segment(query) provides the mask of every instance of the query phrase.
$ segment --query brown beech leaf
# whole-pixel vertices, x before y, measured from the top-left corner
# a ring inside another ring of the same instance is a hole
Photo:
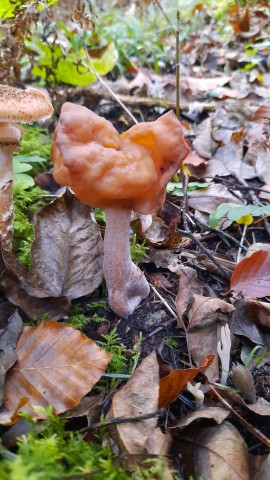
[[[4,390],[5,378],[7,372],[13,365],[17,361],[17,356],[15,351],[18,339],[21,333],[23,326],[22,320],[20,316],[12,305],[13,312],[10,316],[9,308],[6,308],[5,304],[1,304],[0,307],[0,373],[0,406],[2,405],[4,393],[3,390]]]
[[[14,305],[21,308],[28,317],[40,320],[46,315],[49,315],[50,319],[57,321],[67,315],[69,307],[69,302],[67,298],[63,297],[58,298],[47,296],[43,291],[31,286],[27,281],[27,274],[18,262],[18,260],[9,255],[8,259],[2,257],[0,259],[3,263],[3,272],[0,279],[1,284],[4,288],[6,298]]]
[[[198,153],[193,150],[192,150],[188,156],[184,161],[184,164],[189,166],[193,166],[194,168],[199,167],[205,167],[208,163],[208,159],[205,158],[199,155],[198,154]]]
[[[230,479],[235,480],[249,480],[248,452],[247,447],[242,437],[236,428],[226,421],[220,425],[197,428],[191,427],[178,436],[179,447],[184,460],[185,474],[185,478],[189,478],[189,475],[193,475],[197,479],[201,478],[205,479],[226,480]]]
[[[263,250],[256,252],[248,258],[244,259],[238,263],[232,275],[230,285],[230,289],[239,292],[244,292],[246,296],[261,298],[270,295],[270,252]]]
[[[209,368],[204,372],[210,382],[215,382],[219,377],[219,372],[217,350],[217,343],[220,337],[221,326],[229,320],[235,308],[228,303],[218,298],[206,297],[199,295],[193,295],[193,301],[189,313],[188,338],[188,342],[191,354],[196,364],[200,365],[206,355],[211,354],[215,355],[215,359]]]
[[[4,407],[11,411],[15,411],[19,402],[22,398],[28,398],[28,403],[23,408],[35,418],[42,418],[42,415],[34,411],[33,407],[37,405],[45,407],[53,405],[56,415],[78,405],[82,397],[88,393],[104,372],[111,358],[110,354],[100,348],[90,339],[70,325],[51,321],[42,321],[38,327],[29,327],[24,331],[19,340],[16,351],[18,360],[9,372],[6,379]]]
[[[59,297],[64,296],[70,300],[89,294],[99,286],[102,280],[103,244],[98,226],[90,217],[91,209],[78,201],[74,195],[67,191],[59,198],[39,211],[35,220],[35,238],[32,248],[32,263],[29,278],[30,283],[44,292],[49,296]]]
[[[242,298],[236,300],[234,304],[235,310],[231,324],[231,332],[234,334],[242,337],[243,346],[241,356],[244,362],[247,358],[247,357],[255,345],[261,345],[267,348],[267,354],[262,360],[262,364],[263,364],[270,359],[269,351],[270,347],[270,338],[269,333],[270,329],[267,325],[270,319],[269,308],[269,304],[252,299]]]
[[[191,368],[183,370],[177,369],[171,371],[167,376],[160,379],[159,403],[159,407],[164,408],[169,406],[185,388],[188,381],[192,381],[198,373],[202,372],[210,366],[214,360],[214,355],[207,355],[199,367]]]
[[[201,281],[197,277],[196,271],[189,267],[183,267],[176,272],[179,274],[179,287],[177,295],[175,301],[176,309],[178,316],[177,324],[180,329],[183,325],[182,323],[184,314],[188,308],[192,300],[193,294],[203,295],[203,285]]]
[[[137,417],[145,414],[152,413],[158,410],[159,384],[159,365],[157,359],[157,355],[154,350],[151,354],[146,357],[134,372],[125,386],[115,394],[112,401],[112,405],[107,417],[108,419],[125,416],[130,417]],[[141,455],[146,453],[156,455],[160,454],[167,455],[170,444],[170,440],[169,436],[162,434],[157,425],[157,418],[155,417],[149,419],[136,422],[137,423],[124,423],[113,426],[110,430],[112,436],[123,454],[132,455]]]
[[[173,430],[183,429],[194,422],[196,422],[199,420],[213,420],[216,424],[220,424],[230,415],[230,411],[229,411],[224,408],[216,406],[212,407],[213,406],[208,406],[192,412],[188,414],[188,415],[181,419],[176,421],[171,428]]]

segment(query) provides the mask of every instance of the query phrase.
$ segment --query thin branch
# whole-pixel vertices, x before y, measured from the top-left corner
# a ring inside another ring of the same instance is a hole
[[[139,124],[137,120],[126,106],[113,91],[107,84],[100,76],[97,72],[93,64],[86,48],[85,47],[85,52],[86,56],[91,68],[90,69],[89,68],[83,61],[84,66],[87,68],[95,75],[96,79],[100,82],[102,86],[106,88],[110,94],[123,109],[130,117],[133,121],[135,124]]]
[[[225,408],[230,411],[244,428],[255,437],[258,439],[269,448],[270,448],[270,439],[269,439],[263,434],[246,421],[243,417],[236,412],[231,406],[218,392],[211,384],[210,387],[213,392]]]
[[[155,412],[150,413],[135,417],[118,417],[100,422],[93,423],[87,427],[83,428],[78,431],[80,433],[85,433],[94,429],[106,427],[112,425],[126,423],[134,423],[149,419],[155,417],[159,417],[163,416],[166,412],[166,409],[162,408]]]
[[[182,230],[177,230],[184,235],[185,235],[191,238],[192,240],[206,256],[210,257],[209,258],[222,273],[224,277],[228,280],[230,280],[230,275],[227,270],[224,269],[224,268],[216,259],[212,254],[190,231]]]

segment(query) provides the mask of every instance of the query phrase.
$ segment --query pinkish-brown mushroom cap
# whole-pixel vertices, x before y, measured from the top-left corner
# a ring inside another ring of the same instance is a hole
[[[181,125],[172,110],[153,122],[141,123],[131,128],[120,137],[111,123],[84,107],[66,102],[62,108],[60,118],[55,133],[55,141],[52,151],[52,156],[54,163],[54,178],[60,185],[69,185],[80,200],[93,207],[107,208],[112,207],[120,207],[130,209],[142,213],[149,213],[157,210],[162,207],[165,197],[167,183],[189,153],[189,148],[183,137]]]

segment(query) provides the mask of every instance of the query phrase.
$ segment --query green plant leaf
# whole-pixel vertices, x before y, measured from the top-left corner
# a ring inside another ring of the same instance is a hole
[[[249,206],[237,206],[239,207],[234,207],[230,209],[227,213],[227,216],[229,220],[235,221],[245,216],[250,214],[250,210]]]
[[[86,57],[84,50],[82,49],[75,53],[76,52],[70,51],[65,57],[63,50],[60,45],[50,46],[37,42],[37,44],[33,46],[35,50],[38,50],[40,57],[37,63],[32,70],[32,74],[45,79],[47,74],[46,71],[49,70],[53,72],[56,81],[73,85],[84,86],[95,81],[96,77],[94,73],[91,72],[91,66]],[[89,54],[92,64],[99,75],[105,75],[111,71],[116,64],[118,57],[118,53],[113,43],[111,43],[106,47],[99,49],[98,55],[92,56]],[[81,64],[83,61],[84,65]]]
[[[14,17],[14,12],[17,7],[27,3],[27,2],[20,0],[13,2],[15,1],[5,0],[1,0],[0,11],[0,18],[10,18]],[[59,0],[47,0],[46,5],[44,1],[39,3],[38,5],[38,9],[42,11],[45,7],[49,7],[51,6]]]

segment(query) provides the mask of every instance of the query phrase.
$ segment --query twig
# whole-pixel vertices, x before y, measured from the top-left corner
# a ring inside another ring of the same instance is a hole
[[[162,408],[154,412],[135,417],[118,417],[100,422],[93,423],[87,427],[83,428],[78,431],[80,433],[85,433],[94,429],[106,427],[112,425],[126,423],[134,423],[149,419],[155,417],[159,417],[163,416],[166,412],[166,409]]]
[[[177,19],[176,40],[176,115],[179,121],[180,119],[180,54],[179,50],[180,46],[179,38],[180,32],[180,13],[178,9],[177,11]]]
[[[210,387],[213,392],[225,408],[231,412],[237,419],[241,425],[255,437],[257,438],[264,444],[268,447],[270,447],[270,439],[269,439],[263,434],[246,421],[243,417],[236,412],[231,406],[218,392],[211,384]]]
[[[160,2],[158,1],[160,0],[154,0],[154,4],[155,2],[162,13],[167,22],[170,27],[172,33],[174,33],[174,30],[169,18],[162,6]]]
[[[243,248],[243,245],[245,240],[247,229],[247,225],[245,225],[243,229],[243,230],[240,243],[237,256],[236,263],[239,263],[241,257],[241,253]]]
[[[135,124],[138,124],[138,122],[131,112],[129,110],[124,103],[113,91],[107,84],[100,76],[97,72],[92,62],[88,53],[87,49],[85,47],[85,52],[86,56],[91,68],[89,69],[87,65],[83,62],[84,66],[90,70],[95,76],[97,79],[102,85],[102,86],[106,88],[110,94],[120,105],[127,114],[128,114]]]
[[[183,195],[181,205],[182,218],[183,222],[184,228],[186,231],[190,231],[187,220],[188,202],[188,182],[189,178],[187,173],[183,168],[183,163],[182,165],[181,171],[182,177],[182,183]]]
[[[174,318],[178,318],[177,314],[175,313],[168,303],[162,296],[155,287],[151,284],[150,285],[150,286],[154,292],[158,297],[164,305]]]
[[[178,231],[184,235],[185,235],[191,238],[194,243],[204,252],[216,266],[220,271],[226,279],[230,280],[230,275],[222,266],[211,253],[206,247],[204,247],[202,243],[189,231],[179,229]]]
[[[122,103],[129,105],[132,107],[142,106],[147,107],[162,107],[166,109],[172,109],[176,110],[176,102],[161,98],[144,97],[116,94],[112,95],[106,91],[107,89],[110,93],[110,88],[102,79],[102,85],[106,86],[106,90],[99,91],[95,91],[93,88],[88,86],[84,87],[76,87],[72,92],[72,94],[77,95],[81,93],[86,96],[93,97],[93,96],[97,99],[114,100],[118,102],[122,107]],[[216,110],[216,103],[205,103],[201,102],[201,110],[209,112]],[[184,111],[188,110],[192,108],[193,104],[198,104],[198,102],[194,102],[192,103],[180,103],[180,111]]]

